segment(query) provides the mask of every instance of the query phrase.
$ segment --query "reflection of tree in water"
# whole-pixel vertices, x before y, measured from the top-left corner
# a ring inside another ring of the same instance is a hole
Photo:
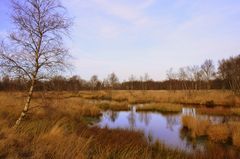
[[[105,118],[107,118],[109,121],[114,122],[115,122],[118,117],[119,113],[120,112],[113,111],[109,111],[104,114]]]
[[[168,115],[164,117],[166,117],[167,124],[167,128],[171,130],[172,132],[173,130],[173,126],[178,124],[178,121],[177,116]]]
[[[186,147],[192,148],[194,150],[196,147],[196,140],[191,137],[191,132],[185,128],[181,128],[179,133],[179,137],[180,135],[181,140],[186,141]]]
[[[133,130],[135,126],[136,121],[135,120],[136,116],[135,111],[136,110],[132,109],[129,114],[128,116],[128,120],[130,127],[131,130]]]
[[[194,138],[191,136],[193,136],[192,132],[187,129],[182,127],[179,131],[179,135],[182,141],[184,141],[185,145],[185,149],[186,148],[191,151],[195,150],[201,152],[203,152],[205,149],[205,147],[208,142],[207,138],[203,136],[203,137]]]
[[[139,113],[139,118],[138,118],[141,123],[144,122],[146,126],[148,126],[151,119],[151,114],[142,112]]]
[[[205,115],[198,116],[198,119],[203,120],[208,120],[215,124],[226,123],[227,123],[231,121],[239,121],[240,119],[238,116],[216,116],[206,115]]]
[[[115,121],[118,117],[119,113],[115,111],[111,111],[109,115],[110,118],[112,122],[116,122]]]

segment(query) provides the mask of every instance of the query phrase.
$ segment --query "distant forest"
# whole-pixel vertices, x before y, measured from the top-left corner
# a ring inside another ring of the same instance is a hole
[[[236,56],[225,59],[219,61],[217,68],[213,64],[212,60],[207,60],[201,65],[189,66],[180,68],[176,71],[169,69],[166,73],[166,79],[162,81],[155,81],[149,77],[148,73],[138,79],[132,74],[127,81],[119,82],[117,75],[114,73],[109,74],[108,77],[103,80],[99,80],[97,75],[93,75],[90,80],[85,80],[76,75],[68,78],[61,76],[54,76],[50,79],[38,80],[35,89],[37,91],[68,91],[91,90],[157,90],[192,90],[215,89],[221,89],[232,90],[235,94],[240,94],[240,55]],[[17,91],[26,90],[30,83],[22,78],[20,77],[10,77],[7,75],[1,76],[0,85],[0,90],[9,91]]]

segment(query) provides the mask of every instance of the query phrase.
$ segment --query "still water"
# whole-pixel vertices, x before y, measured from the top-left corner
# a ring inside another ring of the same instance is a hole
[[[99,123],[96,124],[102,128],[107,127],[111,129],[119,128],[126,129],[134,130],[143,132],[145,136],[149,142],[154,142],[158,140],[163,143],[171,147],[176,148],[187,151],[200,150],[200,151],[204,150],[207,140],[201,139],[197,139],[199,140],[193,142],[188,136],[186,132],[182,129],[181,118],[184,115],[191,115],[200,118],[208,119],[214,123],[223,123],[232,120],[236,121],[237,119],[239,122],[239,118],[233,117],[216,116],[200,115],[197,114],[195,108],[183,108],[181,113],[175,114],[164,114],[157,112],[137,112],[136,110],[138,106],[132,106],[131,110],[127,111],[118,111],[120,112],[112,111],[104,111]],[[227,146],[225,145],[218,145],[221,146]]]

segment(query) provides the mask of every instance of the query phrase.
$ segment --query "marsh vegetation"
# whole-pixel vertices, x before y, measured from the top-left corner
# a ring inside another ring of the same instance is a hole
[[[198,110],[205,109],[210,109],[214,112],[215,108],[208,108],[200,105],[192,107],[182,104],[175,104],[183,102],[176,102],[179,98],[181,91],[174,97],[172,92],[160,91],[147,91],[144,97],[141,92],[115,91],[112,92],[111,100],[96,98],[108,93],[103,91],[95,92],[81,91],[77,93],[73,92],[36,92],[33,97],[32,105],[29,113],[20,126],[15,130],[11,128],[15,123],[24,100],[25,94],[20,92],[0,92],[0,116],[1,120],[0,137],[0,156],[3,158],[204,158],[239,158],[239,123],[240,116],[234,114],[219,113],[219,107],[216,108],[218,117],[213,114],[198,113]],[[129,102],[129,101],[138,101],[140,97],[144,104],[131,104],[137,102]],[[239,109],[235,106],[230,108],[222,107],[220,108],[226,110]],[[168,93],[172,98],[170,103],[166,103],[169,99]],[[217,101],[218,97],[216,94],[212,99]],[[229,98],[225,98],[224,102],[228,102]],[[212,94],[214,92],[209,92],[208,98]],[[196,97],[197,100],[204,97]],[[124,98],[126,100],[115,100]],[[225,92],[225,96],[230,95]],[[146,101],[152,101],[147,104]]]

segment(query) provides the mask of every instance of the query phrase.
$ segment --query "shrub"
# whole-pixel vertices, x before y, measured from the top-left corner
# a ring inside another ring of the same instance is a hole
[[[190,116],[183,116],[182,118],[182,122],[183,126],[191,131],[191,137],[196,138],[194,137],[202,136],[206,135],[207,128],[209,127],[210,123],[208,120],[198,120],[197,118]]]
[[[230,136],[230,134],[228,126],[225,124],[220,124],[218,125],[214,125],[210,126],[207,132],[207,134],[210,140],[214,141],[215,142],[226,142]]]
[[[206,132],[210,124],[211,123],[207,120],[200,120],[202,121],[197,121],[196,127],[195,128],[195,132],[196,136],[202,136],[206,135]]]
[[[216,105],[215,104],[213,100],[212,100],[208,101],[206,101],[205,105],[207,106],[205,107],[212,108]]]
[[[232,133],[231,136],[232,134],[231,138],[232,136],[232,141],[233,145],[239,148],[240,148],[240,123],[238,122],[229,122],[229,126]]]
[[[233,145],[239,148],[240,148],[240,131],[235,131],[237,132],[233,132],[232,137],[232,141]]]
[[[183,116],[182,119],[182,123],[183,127],[184,127],[191,130],[192,129],[194,124],[195,124],[196,120],[195,122],[196,119],[194,117],[190,116]]]
[[[141,107],[139,107],[138,106],[137,111],[158,111],[164,113],[177,113],[181,112],[182,108],[182,105],[178,104],[164,103],[153,103],[149,104],[146,104]]]

